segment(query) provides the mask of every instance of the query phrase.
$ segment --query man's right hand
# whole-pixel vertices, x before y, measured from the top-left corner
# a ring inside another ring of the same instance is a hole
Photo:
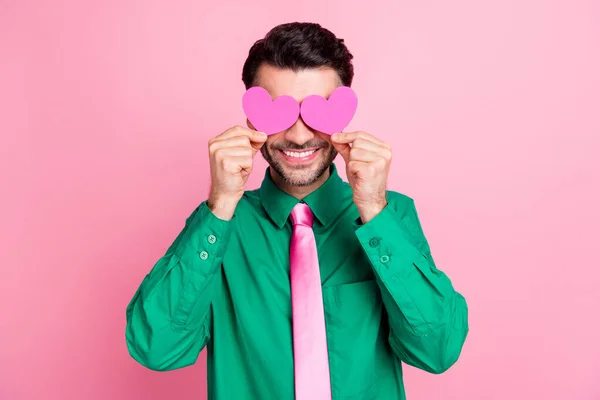
[[[235,126],[208,141],[211,176],[211,187],[207,205],[218,218],[229,221],[233,216],[235,209],[245,190],[244,186],[252,170],[255,153],[263,146],[268,136],[264,133],[239,126]]]

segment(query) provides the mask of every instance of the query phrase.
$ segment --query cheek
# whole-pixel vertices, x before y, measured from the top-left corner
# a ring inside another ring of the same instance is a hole
[[[276,149],[272,147],[272,143],[268,143],[268,141],[262,148],[264,152],[266,152],[269,156],[273,157],[277,157],[278,156],[280,152]]]

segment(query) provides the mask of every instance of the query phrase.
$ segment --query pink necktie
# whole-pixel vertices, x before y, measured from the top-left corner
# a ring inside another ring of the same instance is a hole
[[[294,368],[296,400],[320,400],[331,399],[330,376],[329,369],[325,323],[319,266],[315,237],[312,229],[313,215],[307,204],[303,203],[298,203],[291,212],[291,219],[293,226],[293,231],[290,248],[290,265],[293,326]]]

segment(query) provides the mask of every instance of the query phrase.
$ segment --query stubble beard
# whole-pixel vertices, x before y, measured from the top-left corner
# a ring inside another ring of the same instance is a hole
[[[294,171],[290,173],[289,168],[285,168],[280,161],[272,156],[271,151],[278,152],[278,149],[268,149],[266,145],[261,147],[261,153],[270,166],[283,180],[287,185],[300,187],[311,185],[328,169],[338,154],[334,147],[330,145],[326,148],[322,148],[318,151],[327,153],[319,154],[319,159],[315,161],[312,165],[306,166],[300,166],[297,168],[290,168]],[[316,168],[314,165],[316,162]]]

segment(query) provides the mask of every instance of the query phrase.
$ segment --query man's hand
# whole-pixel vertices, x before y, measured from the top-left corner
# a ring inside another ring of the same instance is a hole
[[[363,223],[367,223],[383,210],[387,203],[386,194],[388,173],[392,158],[391,146],[369,134],[362,132],[346,132],[332,135],[331,140],[334,147],[342,156],[345,160],[347,176],[353,192],[353,200],[357,207]]]
[[[254,156],[268,138],[265,133],[239,126],[235,126],[208,141],[211,178],[211,187],[207,205],[216,216],[224,220],[230,220],[233,216],[236,207],[244,192],[244,186],[253,168]]]

